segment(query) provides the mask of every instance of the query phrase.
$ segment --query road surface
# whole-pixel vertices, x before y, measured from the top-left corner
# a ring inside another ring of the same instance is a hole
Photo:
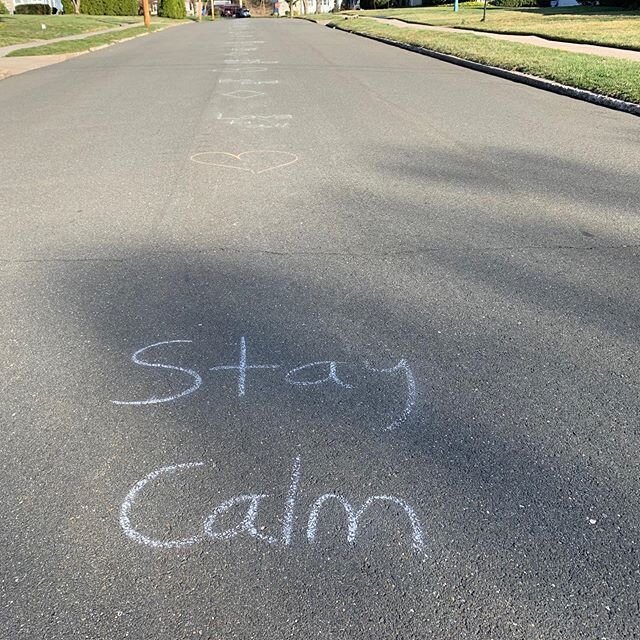
[[[1,82],[2,233],[0,238],[1,484],[0,637],[13,639],[242,639],[631,640],[640,634],[638,545],[640,540],[638,347],[640,226],[638,204],[640,130],[637,118],[481,74],[302,21],[252,19],[186,25]]]

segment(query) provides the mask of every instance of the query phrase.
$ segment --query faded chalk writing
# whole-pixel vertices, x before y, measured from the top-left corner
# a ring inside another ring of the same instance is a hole
[[[226,116],[220,113],[217,117],[217,120],[223,121],[231,125],[238,125],[250,128],[284,128],[288,126],[289,122],[292,118],[292,114],[258,115]]]
[[[221,84],[230,83],[234,83],[242,85],[272,85],[279,84],[279,80],[263,80],[261,81],[249,79],[223,78],[221,78],[217,81]]]
[[[251,90],[236,90],[234,91],[222,94],[223,96],[239,99],[247,99],[265,95],[265,92],[259,92]]]
[[[237,154],[216,151],[202,152],[193,155],[190,159],[195,163],[243,171],[258,175],[286,167],[298,161],[298,156],[288,152],[268,150],[257,150],[253,151],[247,151]]]
[[[224,64],[252,65],[254,64],[271,65],[275,65],[280,63],[277,61],[263,61],[259,59],[225,59]]]

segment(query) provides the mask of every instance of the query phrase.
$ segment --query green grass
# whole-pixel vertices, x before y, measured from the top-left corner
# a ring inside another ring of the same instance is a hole
[[[16,50],[8,54],[6,57],[15,57],[32,56],[51,55],[72,53],[86,51],[90,49],[101,45],[108,44],[121,40],[159,29],[164,27],[164,24],[152,24],[148,30],[143,26],[130,28],[122,31],[88,37],[76,40],[69,40]]]
[[[23,43],[38,40],[46,40],[89,32],[103,30],[131,24],[142,23],[142,18],[135,16],[95,16],[73,15],[65,16],[5,15],[0,17],[0,47]],[[45,31],[40,27],[43,23],[46,27]]]
[[[489,6],[486,22],[482,22],[482,7],[476,3],[460,4],[460,10],[457,14],[453,12],[452,6],[431,7],[408,9],[377,10],[358,12],[362,15],[377,15],[437,26],[446,26],[469,29],[526,35],[536,35],[552,39],[636,49],[640,51],[640,11],[628,11],[607,7],[579,7],[548,9],[527,8],[521,9],[507,9]]]
[[[303,19],[314,22],[319,23],[326,23],[336,19],[336,15],[332,13],[323,13],[319,14],[308,14],[300,16],[294,16],[297,18]]]
[[[635,103],[640,103],[640,63],[621,59],[574,53],[534,46],[497,40],[470,34],[446,33],[395,27],[364,18],[338,20],[331,24],[342,30],[383,37],[395,41],[411,44],[493,66],[522,72],[552,80],[567,85],[588,90]]]

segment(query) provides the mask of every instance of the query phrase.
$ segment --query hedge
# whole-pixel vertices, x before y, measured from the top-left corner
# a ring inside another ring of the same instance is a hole
[[[80,0],[80,13],[88,15],[138,16],[138,0]],[[74,13],[74,7],[71,0],[62,0],[65,14],[69,15]]]
[[[0,14],[8,14],[9,12],[8,10],[2,1],[0,0]]]
[[[158,8],[158,15],[162,17],[177,19],[186,19],[186,9],[184,0],[160,0]]]
[[[49,5],[41,4],[23,4],[15,6],[15,14],[25,15],[52,15],[52,9]]]

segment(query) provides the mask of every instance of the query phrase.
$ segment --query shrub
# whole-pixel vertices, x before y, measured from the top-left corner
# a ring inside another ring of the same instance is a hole
[[[138,0],[81,0],[80,7],[81,14],[94,15],[134,16],[138,15]],[[65,13],[73,12],[72,8],[69,12],[65,4]]]
[[[62,0],[63,9],[65,14],[70,15],[74,14],[75,13],[75,9],[73,3],[69,0]]]
[[[535,7],[551,7],[551,0],[492,0],[491,5],[510,8]]]
[[[7,14],[9,13],[8,10],[2,1],[0,0],[0,14]]]
[[[15,13],[23,15],[52,15],[52,10],[49,5],[41,4],[23,4],[15,6]]]
[[[158,8],[158,15],[162,17],[177,19],[182,19],[186,18],[186,10],[184,0],[160,0]]]

